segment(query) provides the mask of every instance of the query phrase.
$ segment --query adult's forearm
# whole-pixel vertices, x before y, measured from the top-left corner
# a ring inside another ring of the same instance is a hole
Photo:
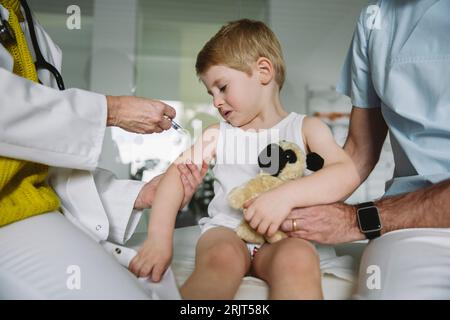
[[[430,187],[403,195],[386,198],[376,202],[379,209],[383,226],[383,233],[395,230],[409,228],[446,228],[450,227],[450,180],[447,180]]]
[[[94,170],[97,166],[102,147],[107,115],[106,100],[103,95],[77,89],[69,89],[61,91],[38,84],[15,75],[0,67],[0,156],[30,161],[56,167],[86,170]]]
[[[359,174],[361,183],[365,181],[375,166],[379,159],[380,153],[387,134],[387,127],[379,108],[370,108],[368,109],[353,107],[350,117],[349,133],[345,144],[344,149],[350,157],[355,165]]]
[[[370,174],[373,169],[378,161],[378,157],[374,158],[372,155],[372,150],[366,147],[358,146],[354,140],[349,137],[346,142],[344,146],[344,151],[349,155],[353,162],[358,173],[360,181],[360,184],[364,182]]]
[[[107,106],[107,121],[106,125],[109,126],[116,126],[119,120],[118,110],[120,101],[120,97],[118,96],[106,96]]]

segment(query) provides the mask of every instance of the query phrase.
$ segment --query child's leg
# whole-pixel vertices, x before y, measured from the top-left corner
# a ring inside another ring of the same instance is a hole
[[[186,281],[180,289],[183,299],[233,299],[243,277],[249,269],[250,265],[250,257],[246,245],[242,240],[238,238],[234,231],[223,227],[218,227],[209,230],[204,233],[199,240],[196,249],[196,257],[195,268],[192,274]]]
[[[254,274],[267,282],[270,288],[269,299],[322,299],[320,263],[317,252],[312,244],[304,240],[296,238],[287,238],[272,244],[266,244],[261,247],[255,256],[252,264]]]

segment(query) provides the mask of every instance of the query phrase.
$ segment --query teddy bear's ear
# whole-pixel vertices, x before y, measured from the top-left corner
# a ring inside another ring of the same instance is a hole
[[[323,166],[324,164],[324,160],[321,156],[316,153],[312,152],[313,153],[309,153],[306,158],[307,169],[311,170],[312,171],[316,171],[320,170]]]

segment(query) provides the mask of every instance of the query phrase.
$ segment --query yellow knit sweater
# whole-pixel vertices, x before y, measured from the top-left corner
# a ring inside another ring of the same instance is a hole
[[[47,166],[26,161],[0,157],[0,226],[2,226],[31,216],[58,209],[60,205],[59,199],[55,193],[46,182],[46,178],[48,174],[48,168]],[[38,81],[37,73],[28,47],[23,32],[20,27],[19,21],[22,17],[20,10],[20,5],[18,0],[0,0],[0,3],[9,10],[9,17],[8,21],[14,32],[18,44],[8,46],[7,49],[14,59],[14,67],[13,72],[18,75],[36,82]]]

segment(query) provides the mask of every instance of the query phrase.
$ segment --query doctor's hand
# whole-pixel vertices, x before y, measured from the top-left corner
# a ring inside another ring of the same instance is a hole
[[[172,244],[170,240],[166,242],[161,239],[155,239],[150,235],[143,245],[139,250],[137,254],[131,261],[128,268],[133,273],[138,277],[149,277],[154,282],[159,282],[170,264],[172,257]]]
[[[180,177],[183,184],[184,190],[184,198],[181,207],[185,207],[188,202],[189,202],[196,191],[199,185],[203,182],[203,178],[204,178],[208,170],[208,163],[203,160],[202,165],[200,172],[196,164],[190,163],[182,163],[177,165],[177,169],[178,169],[180,173]]]
[[[157,133],[170,129],[172,125],[170,120],[166,118],[174,119],[176,115],[175,109],[161,101],[131,96],[106,96],[107,102],[107,126],[116,126],[130,132],[142,134]]]
[[[208,168],[208,164],[205,162],[203,162],[202,167],[200,171],[195,164],[178,164],[177,167],[181,175],[181,180],[183,185],[184,191],[184,196],[182,206],[183,207],[190,201],[198,186],[202,183],[203,179],[207,172]],[[164,175],[164,173],[155,177],[150,181],[144,185],[135,201],[134,208],[140,210],[151,207],[155,196],[158,185]]]

